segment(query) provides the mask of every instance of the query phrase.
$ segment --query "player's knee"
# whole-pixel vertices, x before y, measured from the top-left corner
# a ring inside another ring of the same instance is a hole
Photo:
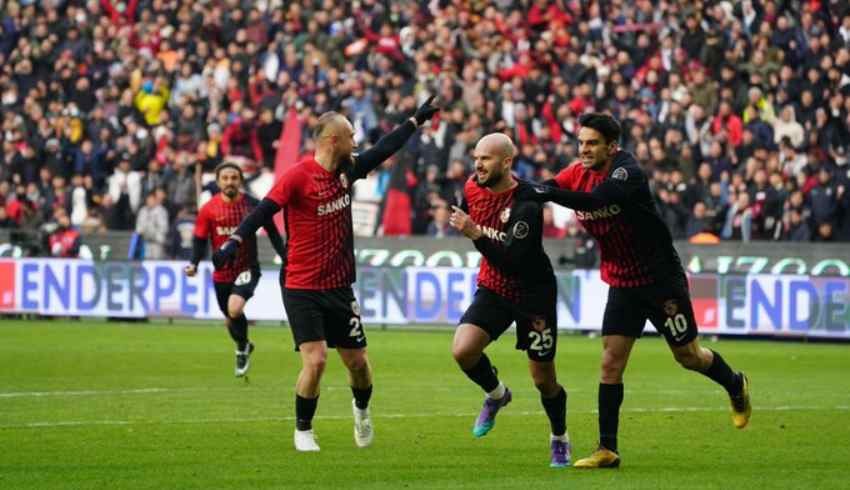
[[[456,343],[452,347],[452,355],[456,362],[463,367],[468,367],[475,362],[480,354],[470,347],[471,346]]]
[[[351,358],[346,361],[346,365],[349,371],[357,373],[365,371],[368,369],[368,359],[364,356],[356,356]]]
[[[558,393],[559,389],[558,383],[553,379],[549,379],[545,380],[535,380],[535,386],[540,393],[545,397],[550,398]]]
[[[305,359],[305,363],[304,367],[309,370],[314,372],[320,374],[324,371],[327,361],[327,351],[323,352],[317,352],[313,353]]]
[[[696,352],[688,351],[678,351],[674,353],[675,359],[680,365],[686,369],[693,370],[700,370],[702,367],[702,360]]]
[[[620,359],[615,356],[606,353],[603,357],[601,365],[601,381],[608,384],[616,384],[622,382],[622,376],[625,364],[625,359]]]
[[[230,319],[237,319],[243,315],[243,311],[244,311],[243,307],[239,306],[240,307],[229,306],[228,309],[228,315]]]

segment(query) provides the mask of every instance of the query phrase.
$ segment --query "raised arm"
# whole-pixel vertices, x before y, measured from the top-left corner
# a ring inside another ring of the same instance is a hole
[[[415,114],[402,124],[398,126],[391,132],[384,136],[373,146],[355,157],[352,173],[352,181],[366,176],[404,146],[416,129],[429,120],[440,110],[431,104],[436,97],[432,96],[416,110]]]

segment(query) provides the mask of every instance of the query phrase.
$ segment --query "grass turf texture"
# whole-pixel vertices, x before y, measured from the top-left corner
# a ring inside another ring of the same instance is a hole
[[[483,395],[456,367],[450,356],[451,331],[369,331],[369,350],[376,375],[372,406],[376,437],[372,448],[357,450],[352,439],[351,395],[341,363],[332,352],[314,425],[322,451],[316,454],[297,454],[292,447],[294,389],[299,363],[287,328],[253,327],[250,336],[257,345],[248,383],[233,378],[233,348],[223,327],[207,328],[194,324],[150,325],[79,321],[0,321],[0,488],[490,488],[546,488],[550,486],[632,488],[846,488],[850,430],[844,421],[850,407],[847,345],[727,341],[712,344],[733,366],[747,370],[754,390],[754,418],[743,432],[732,428],[726,395],[708,379],[677,367],[660,338],[639,340],[627,372],[620,435],[622,469],[589,471],[548,468],[548,423],[528,375],[525,355],[515,350],[509,333],[487,351],[515,396],[489,435],[476,441],[470,432]],[[573,460],[585,456],[596,446],[596,390],[600,340],[562,334],[558,348],[558,375],[569,391],[568,426],[574,447]]]

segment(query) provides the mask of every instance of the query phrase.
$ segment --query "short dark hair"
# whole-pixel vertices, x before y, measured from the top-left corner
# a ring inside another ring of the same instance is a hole
[[[597,131],[602,134],[607,143],[618,142],[621,134],[621,127],[617,120],[609,114],[597,113],[589,113],[582,115],[579,119],[579,124],[583,127],[588,127]]]
[[[216,166],[215,171],[215,175],[216,181],[219,177],[219,174],[224,170],[229,168],[234,169],[239,173],[240,179],[244,181],[244,176],[243,172],[241,168],[237,163],[226,161]]]

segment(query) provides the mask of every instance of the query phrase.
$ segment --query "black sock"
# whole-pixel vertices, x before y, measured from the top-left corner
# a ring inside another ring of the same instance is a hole
[[[312,398],[304,398],[296,394],[296,429],[300,431],[304,431],[312,429],[312,420],[317,409],[318,397]]]
[[[566,411],[567,393],[561,386],[559,392],[554,397],[546,398],[541,393],[541,402],[550,421],[551,431],[552,435],[559,436],[564,435],[566,431]]]
[[[619,412],[620,407],[623,400],[624,389],[622,383],[616,384],[608,384],[600,383],[599,387],[598,398],[600,444],[604,447],[612,451],[617,452],[617,439]]]
[[[709,367],[703,374],[724,387],[731,396],[739,395],[741,388],[741,378],[735,374],[719,353],[712,350],[713,355],[713,359],[712,363]]]
[[[364,389],[356,388],[352,385],[351,390],[355,400],[355,404],[358,409],[363,410],[367,408],[370,399],[372,394],[373,388],[371,384],[369,387]]]
[[[480,358],[476,365],[469,369],[463,369],[464,373],[473,381],[481,387],[485,392],[489,393],[499,386],[499,381],[491,364],[488,357],[482,353]]]
[[[244,314],[242,314],[235,318],[231,318],[228,326],[228,330],[232,339],[233,339],[237,346],[237,350],[244,351],[247,345],[248,341],[247,333],[248,329],[247,319]]]

